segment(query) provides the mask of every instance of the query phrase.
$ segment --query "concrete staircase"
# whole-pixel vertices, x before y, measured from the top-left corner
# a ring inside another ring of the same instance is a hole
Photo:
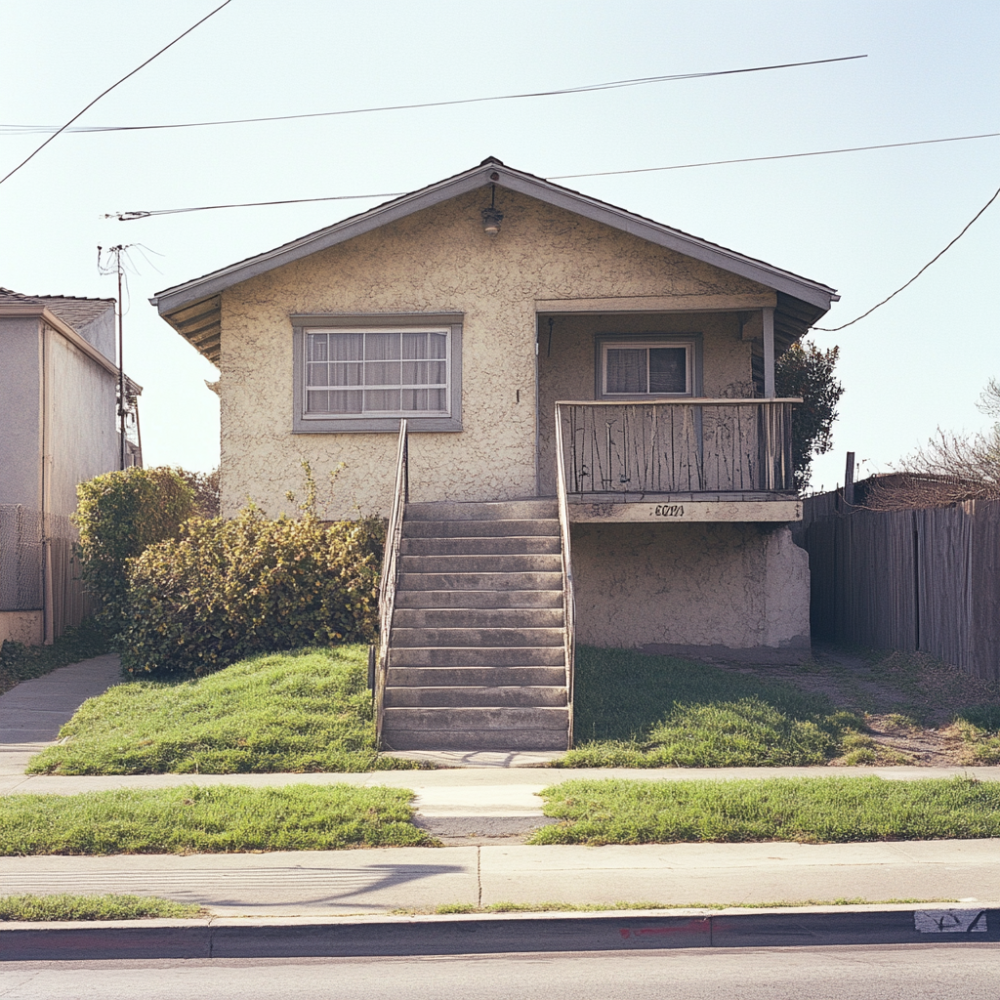
[[[513,501],[492,503],[431,503],[406,505],[402,528],[400,575],[390,636],[382,742],[387,750],[566,750],[569,721],[566,686],[565,639],[559,522],[556,501]]]

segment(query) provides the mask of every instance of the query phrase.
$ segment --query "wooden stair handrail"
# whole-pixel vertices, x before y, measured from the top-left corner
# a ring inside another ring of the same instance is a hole
[[[397,452],[396,472],[392,504],[386,530],[382,570],[379,588],[379,649],[374,692],[376,707],[376,738],[380,746],[384,719],[384,702],[388,668],[389,648],[399,570],[399,553],[404,512],[409,499],[408,468],[408,439],[407,420],[401,418]]]
[[[555,404],[555,439],[557,462],[557,497],[561,539],[564,616],[564,637],[568,731],[567,736],[567,750],[573,747],[574,724],[573,704],[575,671],[575,596],[572,570],[570,525],[566,484],[566,474],[563,442],[561,402]]]

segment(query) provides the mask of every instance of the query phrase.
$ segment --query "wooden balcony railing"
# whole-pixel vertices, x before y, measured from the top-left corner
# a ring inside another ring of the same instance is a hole
[[[792,408],[800,399],[689,399],[652,402],[557,402],[556,419],[561,431],[566,490],[570,495],[644,493],[666,494],[717,493],[794,493],[791,441]]]

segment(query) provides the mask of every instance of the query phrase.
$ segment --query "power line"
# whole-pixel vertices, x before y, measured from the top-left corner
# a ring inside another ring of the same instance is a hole
[[[825,155],[978,139],[1000,136],[1000,132],[985,134],[856,147],[851,147],[798,153],[681,164],[658,167],[552,176],[546,180],[558,180],[630,174],[752,162]],[[104,218],[116,218],[122,221],[132,221],[147,217],[232,208],[269,206],[343,200],[358,200],[399,197],[409,192],[398,191],[377,193],[277,200],[249,203],[222,204],[161,210],[115,212],[104,214]]]
[[[864,146],[840,148],[808,152],[701,162],[658,167],[552,176],[548,180],[559,180],[643,173],[698,167],[806,157],[930,144],[960,141],[1000,136],[1000,132],[984,134]]]
[[[844,329],[860,321],[888,302],[914,282],[932,265],[944,255],[953,245],[959,241],[971,227],[1000,195],[1000,187],[987,202],[966,225],[957,236],[953,239],[934,257],[917,272],[914,276],[884,299],[856,318],[840,326],[833,328],[812,327],[812,329],[825,332],[836,332]]]
[[[717,71],[665,75],[614,81],[568,88],[493,96],[342,110],[314,113],[210,121],[128,126],[82,126],[68,130],[75,133],[192,128],[224,125],[254,123],[411,110],[510,100],[546,97],[592,92],[666,82],[759,72],[816,65],[867,58],[866,54],[844,57]],[[21,134],[45,132],[55,126],[11,125],[0,125],[0,133]],[[59,131],[67,130],[64,125]]]
[[[80,117],[106,95],[139,71],[182,39],[223,8],[233,0],[224,0],[224,2],[142,63],[102,92],[66,123],[59,128],[27,157],[0,180],[1,185],[23,167],[46,146],[60,134],[65,131]]]

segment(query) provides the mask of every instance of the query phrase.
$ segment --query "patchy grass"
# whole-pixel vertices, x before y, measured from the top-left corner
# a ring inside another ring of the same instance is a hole
[[[420,910],[411,908],[392,910],[395,915],[413,915],[431,913],[439,915],[464,914],[563,912],[590,912],[700,909],[717,911],[731,909],[753,910],[760,909],[862,905],[925,904],[955,903],[960,901],[954,898],[900,898],[873,900],[862,897],[846,898],[841,897],[830,900],[817,900],[813,899],[768,901],[753,903],[743,901],[732,903],[665,903],[649,901],[618,901],[610,903],[583,904],[547,901],[532,903],[521,903],[502,901],[482,907],[464,903],[444,904],[432,910]]]
[[[989,704],[969,707],[956,713],[953,726],[962,738],[967,750],[967,763],[982,765],[1000,765],[1000,704]]]
[[[767,681],[698,662],[642,654],[633,651],[580,646],[577,652],[574,714],[577,746],[555,765],[565,767],[665,767],[786,766],[822,764],[839,755],[844,735],[863,726],[862,719],[850,712],[838,711],[824,695],[806,693],[789,683]]]
[[[411,792],[400,788],[300,785],[270,788],[223,786],[96,792],[79,795],[12,795],[0,798],[0,855],[85,855],[325,850],[355,847],[434,845],[433,839],[412,824]]]
[[[564,821],[537,829],[528,842],[536,844],[638,844],[649,843],[783,841],[829,843],[898,840],[963,839],[1000,837],[1000,783],[984,783],[962,777],[948,780],[887,781],[874,777],[846,777],[723,781],[646,782],[610,780],[573,780],[542,790],[545,815]]]
[[[42,676],[58,668],[103,654],[110,651],[110,637],[108,632],[89,618],[78,627],[68,628],[52,645],[30,646],[9,640],[0,643],[0,694],[10,690],[22,681]]]
[[[67,742],[50,748],[31,760],[29,773],[78,774],[353,772],[381,769],[414,769],[418,763],[377,755],[370,693],[367,688],[367,648],[357,645],[256,656],[201,678],[177,682],[143,680],[124,683],[85,703],[59,733]]]
[[[196,904],[185,904],[156,897],[143,897],[132,895],[71,895],[67,894],[37,895],[0,896],[0,921],[66,921],[131,920],[149,918],[195,918],[208,915],[208,911]]]

